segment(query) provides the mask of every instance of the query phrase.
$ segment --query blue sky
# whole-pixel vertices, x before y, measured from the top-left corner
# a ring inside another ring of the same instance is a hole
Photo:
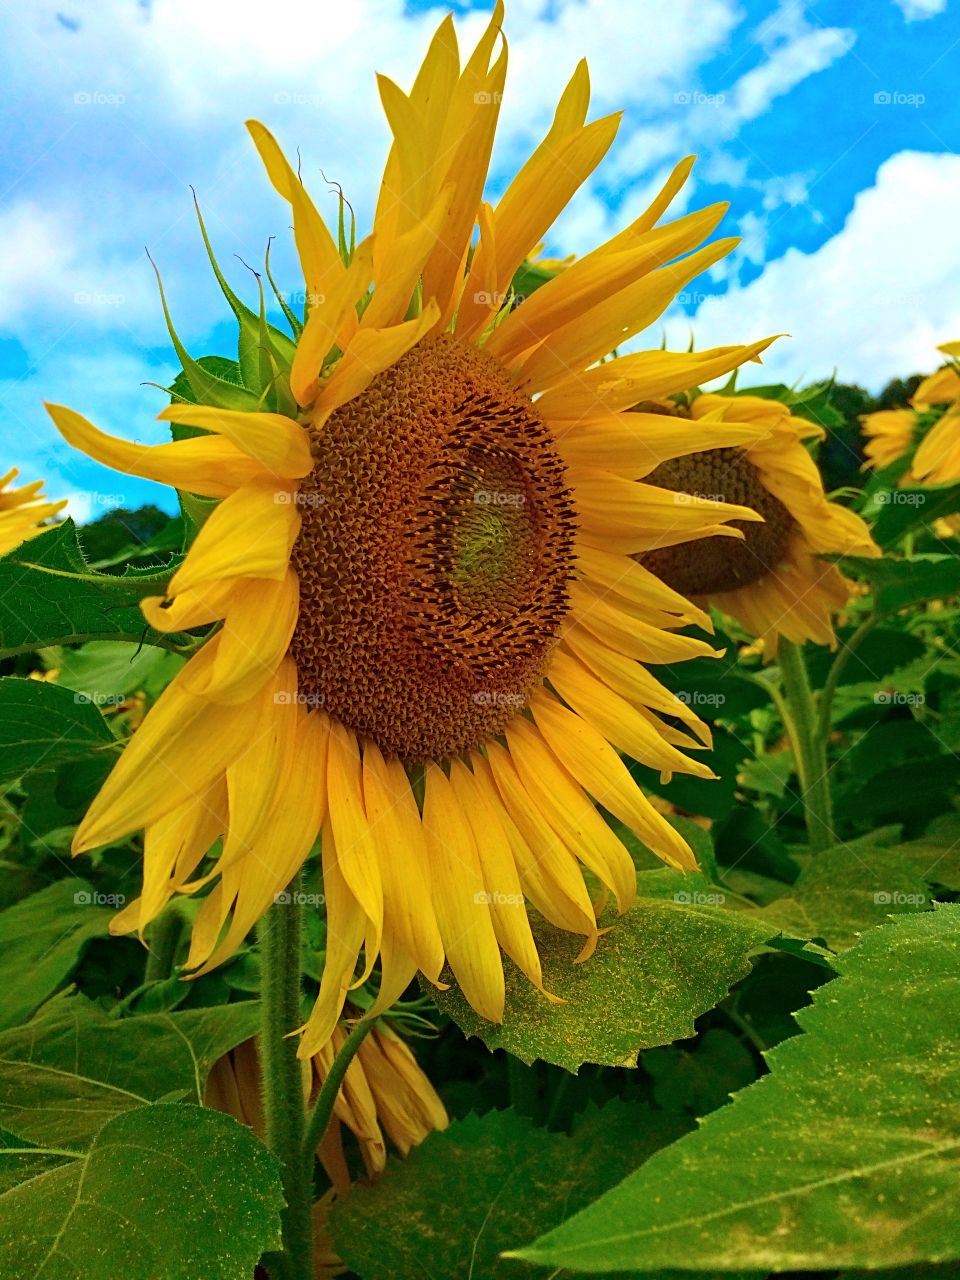
[[[43,397],[71,404],[105,429],[144,442],[160,442],[162,393],[144,384],[169,382],[174,371],[145,245],[162,271],[177,326],[192,352],[232,354],[233,333],[203,257],[189,191],[195,185],[219,257],[239,289],[254,283],[240,260],[258,268],[269,235],[282,288],[299,288],[285,211],[268,187],[242,124],[252,114],[265,121],[292,152],[299,148],[308,186],[335,216],[319,170],[341,183],[366,229],[388,140],[373,77],[380,69],[407,86],[445,7],[397,0],[357,0],[334,8],[308,0],[202,0],[38,0],[0,13],[5,148],[0,159],[0,462],[46,478],[51,494],[69,495],[78,518],[171,495],[69,453],[41,410]],[[490,185],[493,197],[544,132],[564,83],[583,54],[590,59],[594,115],[623,108],[621,132],[604,164],[557,223],[547,248],[559,254],[585,251],[636,215],[677,158],[694,151],[700,158],[677,211],[721,200],[732,203],[720,233],[742,235],[741,247],[687,292],[637,345],[706,346],[786,331],[761,376],[806,381],[832,374],[876,388],[894,375],[935,366],[935,344],[960,336],[960,101],[953,72],[960,47],[959,0],[830,0],[762,4],[753,0],[515,0],[506,7],[510,67]],[[472,45],[489,6],[458,4],[462,47]]]

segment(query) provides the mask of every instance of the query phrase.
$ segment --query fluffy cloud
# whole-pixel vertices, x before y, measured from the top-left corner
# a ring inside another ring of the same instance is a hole
[[[955,235],[956,211],[960,204],[960,155],[899,152],[879,168],[874,185],[859,193],[844,227],[812,254],[793,249],[769,264],[751,283],[705,299],[693,318],[677,316],[667,323],[668,345],[685,345],[691,327],[700,348],[782,332],[790,333],[767,354],[763,378],[812,381],[839,371],[842,378],[877,390],[892,374],[930,369],[936,362],[935,345],[960,335],[960,246]]]
[[[903,13],[905,18],[908,22],[930,18],[945,12],[947,5],[947,0],[894,0],[894,2]]]

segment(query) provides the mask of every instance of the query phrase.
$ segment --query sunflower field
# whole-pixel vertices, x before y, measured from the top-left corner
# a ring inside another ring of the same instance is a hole
[[[555,219],[613,146],[619,116],[590,119],[587,64],[576,66],[547,134],[493,205],[483,197],[507,66],[500,3],[478,45],[461,57],[451,18],[441,24],[410,90],[378,79],[391,139],[372,228],[363,236],[344,198],[330,227],[266,125],[247,125],[302,265],[301,304],[278,288],[267,256],[251,290],[228,278],[198,207],[198,262],[208,260],[238,333],[236,359],[186,350],[160,283],[160,305],[180,371],[135,442],[105,433],[68,405],[46,405],[66,450],[169,487],[176,516],[148,506],[77,525],[38,477],[0,481],[0,1276],[4,1280],[478,1280],[611,1274],[627,1280],[960,1276],[960,341],[931,349],[928,368],[876,398],[838,381],[790,387],[764,379],[762,355],[780,336],[742,331],[720,348],[667,351],[656,322],[677,294],[736,244],[714,236],[725,207],[670,213],[693,164],[682,159],[645,212],[594,251],[560,262],[541,252]]]

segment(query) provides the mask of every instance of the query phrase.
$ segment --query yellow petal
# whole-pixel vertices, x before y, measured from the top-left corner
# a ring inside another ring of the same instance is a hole
[[[404,323],[380,330],[370,329],[359,330],[322,388],[315,404],[315,413],[326,415],[363,392],[378,374],[392,365],[421,340],[436,324],[439,314],[436,304],[431,301],[420,316]]]
[[[363,753],[363,797],[368,818],[375,840],[375,850],[383,885],[385,918],[392,920],[401,945],[431,981],[437,982],[444,962],[444,951],[430,894],[430,872],[426,843],[416,802],[406,772],[395,757],[386,762],[376,745],[367,741]]]
[[[300,517],[289,491],[261,485],[250,485],[233,493],[216,507],[201,528],[183,563],[170,581],[168,592],[170,596],[210,583],[232,578],[249,577],[281,580],[287,572],[291,548],[299,529]]]
[[[261,708],[258,699],[235,707],[211,707],[186,691],[186,681],[202,673],[215,661],[217,640],[214,636],[169,684],[133,736],[78,828],[72,849],[76,854],[124,836],[155,821],[181,805],[199,800],[218,776],[244,749],[259,722]]]
[[[139,445],[110,436],[100,431],[78,413],[65,407],[47,403],[46,408],[61,434],[69,444],[114,470],[152,480],[207,497],[224,498],[240,487],[265,478],[264,467],[227,440],[215,438],[196,438],[152,446]]]
[[[552,751],[573,776],[577,778],[596,801],[622,821],[655,853],[670,865],[682,870],[696,870],[696,862],[686,842],[653,807],[629,772],[618,754],[595,728],[581,717],[563,707],[554,697],[544,693],[532,700],[531,707],[537,724]]]
[[[474,837],[448,780],[436,763],[427,766],[423,818],[431,864],[433,898],[441,935],[450,966],[471,1006],[483,1017],[493,1022],[502,1022],[505,996],[503,968]]]
[[[167,407],[158,415],[158,419],[200,428],[230,440],[238,449],[260,464],[266,473],[286,479],[302,478],[311,471],[313,464],[307,432],[298,423],[281,414],[265,412],[257,413],[228,410],[201,405],[175,404]]]
[[[509,751],[519,776],[531,800],[566,843],[576,850],[581,860],[615,895],[619,910],[626,910],[635,896],[636,886],[635,868],[629,854],[581,789],[553,755],[540,734],[530,722],[518,717],[510,723],[505,734]]]
[[[298,402],[303,405],[312,403],[318,392],[321,367],[341,331],[347,314],[355,311],[356,304],[366,292],[371,282],[373,266],[373,244],[369,237],[358,246],[348,269],[341,274],[329,293],[319,298],[310,311],[299,339],[290,374],[291,389]]]
[[[327,782],[330,824],[336,841],[338,865],[351,892],[366,914],[373,931],[373,952],[378,951],[383,924],[383,891],[374,836],[364,804],[360,756],[355,735],[335,719],[330,721]],[[366,962],[373,964],[369,953]]]

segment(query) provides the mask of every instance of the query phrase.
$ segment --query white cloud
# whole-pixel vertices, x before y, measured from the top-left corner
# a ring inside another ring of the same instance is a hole
[[[929,369],[936,360],[935,345],[960,335],[960,247],[956,235],[956,210],[960,205],[960,155],[902,151],[880,166],[873,186],[859,193],[843,229],[811,254],[792,249],[768,265],[752,283],[706,299],[693,318],[677,316],[666,324],[668,345],[683,344],[692,326],[698,347],[743,341],[777,332],[790,333],[767,354],[763,378],[810,381],[828,376],[836,369],[843,381],[858,381],[876,390],[894,375]]]
[[[893,0],[898,8],[902,11],[907,22],[931,18],[945,12],[947,5],[947,0]]]

